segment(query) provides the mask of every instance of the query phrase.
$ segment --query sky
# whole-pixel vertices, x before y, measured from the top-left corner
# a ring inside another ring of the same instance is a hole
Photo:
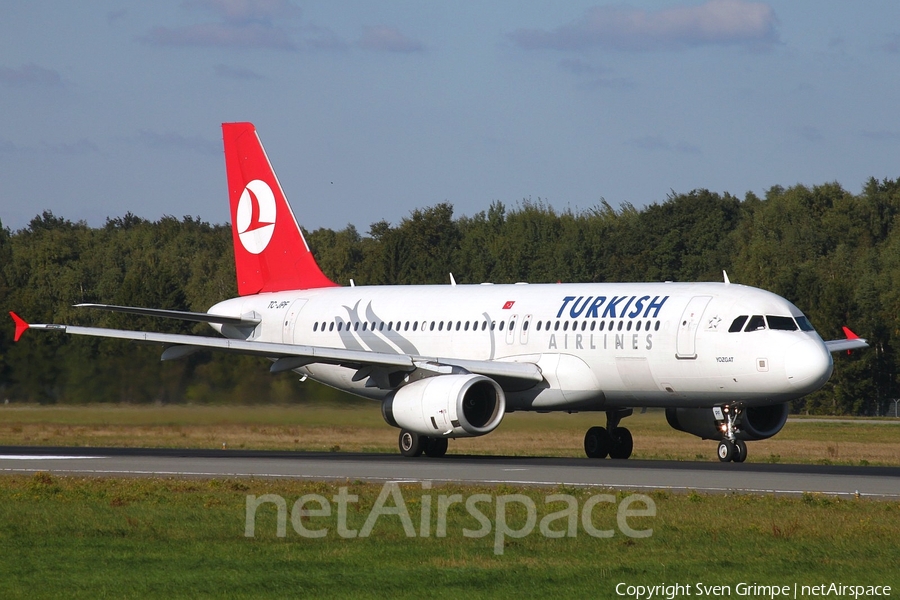
[[[95,227],[129,212],[148,219],[190,216],[221,224],[229,219],[220,123],[253,121],[301,225],[310,230],[354,225],[363,235],[381,219],[396,224],[414,210],[449,201],[458,216],[486,211],[494,200],[513,207],[525,200],[541,201],[559,210],[586,211],[605,201],[617,208],[627,202],[639,208],[700,187],[743,197],[748,191],[761,195],[770,187],[836,182],[856,194],[869,178],[900,178],[900,2],[698,0],[609,3],[576,0],[475,2],[244,0],[159,0],[152,2],[31,0],[4,3],[0,25],[0,224],[16,231],[45,210]]]

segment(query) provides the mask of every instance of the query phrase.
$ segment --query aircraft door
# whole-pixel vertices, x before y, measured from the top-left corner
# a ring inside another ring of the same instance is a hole
[[[676,359],[696,359],[697,357],[695,346],[696,338],[696,334],[704,311],[707,305],[711,301],[711,296],[696,296],[691,299],[686,307],[678,324],[678,328],[676,340]]]
[[[282,337],[283,343],[293,344],[293,334],[297,319],[301,310],[307,301],[306,299],[298,299],[291,304],[284,315],[283,329],[283,333]]]
[[[528,314],[523,319],[521,327],[520,338],[520,343],[523,345],[527,344],[528,338],[528,330],[530,326],[532,315]]]
[[[506,339],[506,343],[510,345],[514,343],[515,339],[515,329],[518,315],[514,314],[508,320],[507,324]]]

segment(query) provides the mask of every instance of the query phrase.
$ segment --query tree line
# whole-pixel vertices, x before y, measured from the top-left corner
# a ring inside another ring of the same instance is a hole
[[[497,202],[476,215],[455,217],[448,202],[413,211],[397,224],[379,220],[363,235],[352,224],[340,230],[322,229],[304,233],[324,272],[340,284],[447,284],[451,272],[459,283],[654,281],[721,281],[724,269],[732,282],[761,287],[782,295],[805,311],[824,339],[840,338],[845,324],[870,341],[869,349],[835,357],[835,374],[823,390],[793,403],[794,412],[867,415],[885,414],[899,396],[897,376],[900,359],[892,344],[900,331],[900,180],[869,180],[857,195],[834,183],[814,186],[772,187],[761,197],[749,192],[743,198],[701,190],[669,195],[665,201],[639,209],[627,204],[615,209],[604,201],[587,210],[557,210],[542,201],[525,200],[513,207]],[[147,220],[128,214],[94,228],[44,212],[17,232],[0,226],[0,304],[33,322],[63,323],[210,335],[208,326],[72,308],[73,304],[87,302],[204,311],[221,299],[237,296],[230,226],[209,224],[193,217]],[[264,361],[251,357],[203,353],[161,364],[158,346],[51,334],[29,335],[25,342],[14,345],[12,321],[0,331],[0,401],[55,403],[116,402],[185,402],[208,403],[302,402],[320,398],[351,398],[320,386],[297,382],[291,374],[270,375]]]

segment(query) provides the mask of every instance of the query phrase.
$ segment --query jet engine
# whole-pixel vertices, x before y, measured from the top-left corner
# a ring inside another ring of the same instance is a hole
[[[491,432],[499,425],[505,413],[505,395],[499,385],[493,380],[485,376],[472,374],[448,374],[421,379],[402,387],[387,397],[382,404],[382,414],[387,424],[425,436],[451,438],[480,436]]]
[[[788,403],[764,406],[748,407],[741,410],[736,422],[736,439],[747,441],[752,441],[770,438],[779,432],[786,422],[789,410]],[[669,425],[675,429],[706,439],[719,440],[723,439],[722,421],[716,419],[712,408],[666,408],[666,417]]]

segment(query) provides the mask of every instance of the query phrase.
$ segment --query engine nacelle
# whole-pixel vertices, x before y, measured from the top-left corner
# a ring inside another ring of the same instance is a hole
[[[744,409],[737,423],[736,438],[746,441],[752,441],[770,438],[779,432],[783,427],[787,419],[789,408],[787,403],[765,406],[749,407]],[[712,408],[666,408],[666,417],[669,425],[675,429],[706,439],[723,440],[723,432],[720,427],[721,422],[716,420]]]
[[[505,413],[505,394],[495,381],[485,376],[472,374],[449,374],[425,378],[402,387],[385,399],[382,405],[382,413],[387,424],[427,436],[452,438],[480,436],[491,432],[499,425]]]

